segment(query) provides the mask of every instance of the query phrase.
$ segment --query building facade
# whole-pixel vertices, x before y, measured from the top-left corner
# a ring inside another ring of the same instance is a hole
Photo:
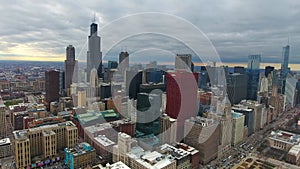
[[[60,96],[60,94],[59,96],[60,88],[60,72],[56,70],[50,70],[45,72],[45,83],[46,101],[49,105],[51,103],[49,102],[58,101]]]
[[[41,159],[51,159],[56,157],[63,152],[64,148],[72,148],[77,143],[78,139],[78,133],[76,125],[70,121],[52,125],[39,126],[39,127],[30,129],[14,131],[14,142],[15,156],[17,168],[27,167],[31,165],[31,163],[37,162],[32,160],[36,157],[38,157]]]
[[[188,119],[185,121],[184,132],[185,137],[183,142],[195,148],[199,151],[200,155],[200,163],[204,165],[217,158],[218,156],[218,150],[220,139],[220,129],[219,122],[212,119],[210,119],[199,117]]]
[[[78,63],[77,62],[75,59],[75,48],[71,45],[69,45],[66,49],[66,58],[64,66],[65,66],[65,87],[66,93],[69,97],[70,95],[70,86],[72,83],[73,82],[77,82],[77,75],[78,77],[77,71],[77,67],[76,67]]]
[[[98,25],[97,24],[93,22],[90,26],[90,34],[88,37],[88,42],[87,61],[87,68],[86,72],[87,76],[86,78],[88,82],[90,79],[91,70],[94,68],[97,69],[97,73],[99,78],[101,77],[102,71],[102,60],[101,43],[101,39],[97,34]]]
[[[90,145],[87,143],[84,142],[77,145],[73,148],[67,148],[63,151],[65,151],[65,163],[69,168],[70,169],[76,169],[88,167],[88,166],[91,167],[95,164],[96,156],[96,152],[94,148]]]

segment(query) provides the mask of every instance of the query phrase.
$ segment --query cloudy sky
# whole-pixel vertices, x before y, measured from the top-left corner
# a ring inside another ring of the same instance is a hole
[[[105,59],[116,59],[119,51],[127,49],[134,57],[141,57],[140,61],[162,60],[168,62],[168,58],[173,59],[174,53],[192,53],[204,60],[219,61],[214,57],[219,56],[223,62],[245,62],[249,54],[262,54],[262,62],[281,62],[282,47],[289,41],[291,48],[290,63],[300,63],[300,0],[206,0],[191,0],[187,1],[177,0],[166,0],[162,2],[158,0],[146,0],[142,1],[136,0],[89,0],[81,1],[71,0],[59,1],[51,0],[47,1],[15,0],[8,1],[0,0],[0,60],[36,60],[63,61],[65,57],[65,48],[69,43],[75,46],[78,59],[85,60],[87,48],[87,37],[89,33],[89,26],[95,13],[99,26],[103,52]]]

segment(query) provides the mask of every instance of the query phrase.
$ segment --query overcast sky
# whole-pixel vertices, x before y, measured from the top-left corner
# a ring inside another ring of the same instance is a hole
[[[281,62],[282,46],[286,45],[290,36],[291,50],[290,63],[300,63],[300,1],[296,0],[193,0],[186,1],[178,0],[142,0],[98,0],[85,0],[79,1],[73,0],[59,1],[52,0],[46,1],[14,0],[8,1],[0,0],[0,60],[42,60],[63,61],[65,57],[65,47],[69,44],[75,45],[77,58],[84,60],[86,56],[87,37],[89,33],[89,27],[94,13],[99,24],[103,53],[112,58],[117,58],[117,53],[126,48],[134,56],[144,55],[143,59],[148,61],[162,59],[161,55],[168,58],[176,53],[188,53],[190,49],[194,55],[200,55],[207,60],[216,52],[224,62],[245,62],[249,54],[262,54],[262,62]],[[133,14],[151,12],[163,13],[162,16],[150,13],[151,17],[143,16],[137,17]],[[204,48],[210,51],[205,53]],[[204,33],[198,36],[200,32]]]

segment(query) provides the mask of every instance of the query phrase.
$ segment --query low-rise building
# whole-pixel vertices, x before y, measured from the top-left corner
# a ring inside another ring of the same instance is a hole
[[[288,151],[295,145],[299,144],[300,140],[300,135],[299,135],[285,131],[279,130],[277,131],[273,131],[272,130],[271,135],[268,139],[269,145],[273,148],[281,150]]]

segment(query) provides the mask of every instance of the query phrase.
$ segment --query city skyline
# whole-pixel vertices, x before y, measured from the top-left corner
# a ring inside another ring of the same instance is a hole
[[[299,26],[295,21],[300,15],[297,9],[300,5],[300,3],[294,1],[280,2],[275,5],[270,6],[271,1],[233,2],[224,0],[217,3],[212,2],[208,3],[193,1],[189,3],[179,2],[172,3],[165,2],[161,3],[153,1],[146,1],[142,4],[135,2],[126,2],[122,3],[110,2],[73,2],[63,3],[52,1],[46,2],[42,4],[37,3],[33,4],[29,1],[25,2],[19,2],[19,7],[15,7],[9,3],[5,2],[1,3],[1,9],[4,13],[0,18],[2,22],[1,27],[0,60],[26,60],[49,61],[62,61],[65,59],[64,55],[65,46],[72,44],[76,49],[76,55],[82,58],[86,58],[87,40],[86,36],[94,13],[99,27],[99,33],[104,42],[109,38],[101,35],[101,30],[107,25],[121,17],[133,15],[137,13],[150,12],[155,12],[162,13],[182,18],[193,24],[202,31],[208,38],[216,49],[221,58],[222,62],[246,62],[249,54],[262,54],[262,63],[279,63],[282,59],[282,47],[288,44],[288,37],[291,48],[290,59],[290,63],[300,63],[299,56],[300,51],[295,47],[300,45],[300,36],[297,29]],[[175,57],[169,53],[160,51],[156,54],[162,56]],[[128,48],[129,53],[136,53],[134,48]],[[49,11],[49,13],[38,13],[39,10]],[[158,41],[159,45],[172,45]],[[125,25],[123,30],[130,29],[129,25]],[[147,35],[139,39],[147,41]],[[103,47],[103,53],[108,52],[108,49]],[[120,45],[118,53],[122,51],[121,47],[126,47]],[[115,57],[119,56],[114,53],[110,53]],[[138,45],[133,42],[130,46]],[[173,25],[175,30],[179,26]],[[258,4],[261,8],[255,8]],[[195,14],[195,10],[200,12]]]

